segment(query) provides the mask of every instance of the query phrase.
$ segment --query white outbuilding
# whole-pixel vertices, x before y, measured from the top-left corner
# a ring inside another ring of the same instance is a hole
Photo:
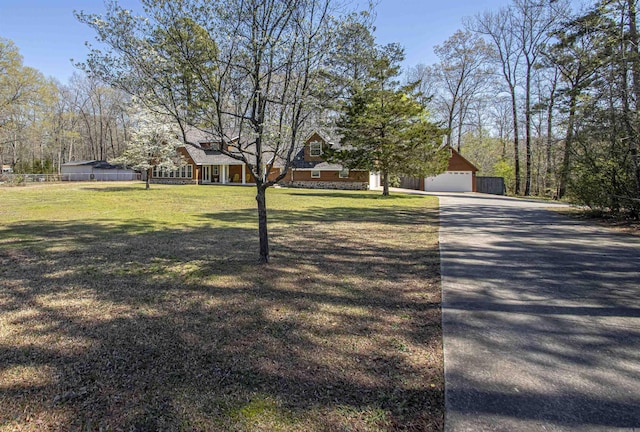
[[[421,190],[432,192],[476,192],[476,174],[478,170],[473,164],[459,154],[457,151],[450,147],[450,156],[447,170],[442,174],[424,179],[424,184]]]
[[[134,170],[125,168],[121,166],[109,164],[107,161],[90,160],[88,161],[75,161],[62,164],[61,169],[61,177],[63,181],[128,181],[140,179],[140,174]]]

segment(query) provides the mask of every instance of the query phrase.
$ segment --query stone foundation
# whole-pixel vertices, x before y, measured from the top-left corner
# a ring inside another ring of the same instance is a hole
[[[178,178],[154,178],[150,180],[150,183],[155,184],[172,184],[179,185],[198,184],[198,180],[196,179]]]
[[[369,190],[369,182],[341,182],[319,181],[295,181],[293,182],[281,183],[285,186],[295,188],[325,189],[346,190]]]

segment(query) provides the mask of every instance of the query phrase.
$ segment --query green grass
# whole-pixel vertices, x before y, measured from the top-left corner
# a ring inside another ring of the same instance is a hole
[[[384,198],[377,193],[270,189],[267,196],[272,262],[266,266],[259,265],[254,187],[153,186],[148,192],[138,183],[81,183],[0,189],[0,431],[128,430],[318,431],[441,430],[443,419],[443,379],[437,239],[437,201],[428,197],[401,195]]]

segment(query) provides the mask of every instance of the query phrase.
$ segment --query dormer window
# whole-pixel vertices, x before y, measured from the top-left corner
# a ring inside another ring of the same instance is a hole
[[[310,153],[309,153],[311,157],[318,157],[322,155],[322,143],[318,141],[314,141],[309,143]]]

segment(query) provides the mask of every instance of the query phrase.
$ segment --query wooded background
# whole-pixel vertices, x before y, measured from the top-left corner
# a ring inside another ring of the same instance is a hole
[[[638,51],[637,4],[636,0],[601,0],[579,11],[564,1],[515,0],[506,7],[465,19],[460,30],[434,49],[440,61],[430,65],[421,64],[407,67],[404,74],[406,82],[418,82],[422,100],[435,120],[448,129],[445,141],[480,168],[480,175],[505,177],[508,192],[523,195],[537,195],[557,198],[565,196],[594,208],[630,212],[637,216],[640,208],[640,161],[638,157],[640,85],[640,56]],[[107,160],[121,155],[132,128],[129,96],[79,72],[66,84],[47,79],[39,72],[23,64],[18,48],[9,40],[0,38],[0,164],[11,166],[16,173],[56,173],[63,162],[87,159]]]

